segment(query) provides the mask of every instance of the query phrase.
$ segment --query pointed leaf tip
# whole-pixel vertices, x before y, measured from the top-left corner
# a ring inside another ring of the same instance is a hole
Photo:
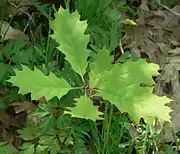
[[[10,82],[13,83],[14,86],[18,86],[20,89],[19,88],[19,93],[25,94],[31,92],[32,96],[32,99],[38,100],[39,99],[43,96],[45,96],[47,100],[48,100],[55,96],[60,97],[61,97],[67,93],[71,88],[65,80],[61,78],[61,79],[56,77],[53,73],[49,73],[51,74],[48,76],[47,76],[40,71],[39,69],[35,68],[34,72],[27,67],[26,66],[22,66],[23,70],[21,71],[22,70],[15,69],[16,76],[11,77]]]
[[[153,86],[154,82],[151,76],[158,75],[158,68],[159,68],[156,64],[148,63],[144,60],[133,61],[129,60],[123,64],[118,64],[114,66],[111,70],[105,72],[96,88],[98,89],[98,94],[105,99],[116,106],[121,112],[127,112],[130,116],[133,121],[139,122],[140,118],[144,118],[148,124],[152,124],[154,119],[157,118],[161,121],[169,121],[170,123],[170,118],[169,114],[171,110],[166,104],[172,101],[166,97],[160,97],[153,94]],[[144,87],[140,85],[142,84],[148,85]]]
[[[69,10],[59,9],[55,16],[55,20],[51,21],[50,25],[54,32],[55,33],[50,36],[53,38],[59,43],[58,49],[66,56],[66,60],[70,63],[73,69],[83,77],[83,76],[86,72],[87,64],[87,59],[89,55],[88,51],[86,48],[89,41],[89,35],[84,34],[86,30],[87,26],[87,21],[80,21],[80,16],[77,11],[73,12],[74,13],[69,13]]]
[[[104,119],[98,116],[102,115],[104,114],[98,111],[98,107],[94,106],[93,103],[90,98],[89,98],[85,96],[82,96],[79,98],[74,99],[76,100],[76,106],[74,107],[69,107],[68,109],[72,110],[64,113],[67,114],[69,114],[73,117],[81,118],[85,119],[89,119],[93,121],[100,120]]]

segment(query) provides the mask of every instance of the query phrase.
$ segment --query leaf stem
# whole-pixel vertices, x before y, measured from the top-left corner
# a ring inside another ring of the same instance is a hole
[[[82,87],[74,87],[70,88],[75,90],[78,89],[81,89],[85,86],[80,86]]]
[[[109,104],[107,104],[105,108],[105,116],[104,120],[105,119],[103,123],[103,132],[104,140],[103,153],[104,153],[108,154],[109,152],[109,142],[108,144],[109,138],[109,133],[112,119],[113,111],[114,108],[113,105]],[[109,118],[108,117],[108,107],[110,107]],[[106,130],[106,134],[105,132]]]

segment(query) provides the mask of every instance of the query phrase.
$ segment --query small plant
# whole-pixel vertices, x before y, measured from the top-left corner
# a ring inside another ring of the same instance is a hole
[[[147,124],[152,124],[157,117],[160,122],[169,121],[170,123],[170,118],[169,114],[172,110],[166,105],[171,100],[164,96],[162,97],[152,94],[154,82],[152,77],[158,75],[159,66],[152,63],[147,63],[144,59],[134,60],[130,59],[121,64],[112,64],[114,58],[110,55],[110,51],[104,47],[94,52],[87,48],[89,41],[89,35],[84,35],[87,28],[87,20],[81,21],[78,12],[69,13],[69,10],[65,10],[61,8],[55,15],[55,20],[49,22],[54,33],[50,36],[59,43],[57,49],[65,55],[66,63],[65,67],[61,73],[51,72],[47,75],[35,67],[33,71],[26,66],[22,64],[22,70],[15,68],[14,70],[16,75],[11,77],[8,81],[19,88],[19,93],[24,94],[31,93],[31,98],[34,100],[38,100],[44,97],[46,98],[45,102],[39,105],[37,110],[31,115],[41,119],[40,122],[36,122],[39,127],[33,125],[23,130],[18,131],[23,140],[30,141],[30,143],[24,143],[20,149],[26,153],[49,151],[52,153],[67,153],[72,150],[75,153],[86,153],[87,149],[84,145],[84,134],[88,136],[87,132],[90,130],[86,127],[90,122],[91,126],[97,121],[103,121],[104,137],[104,141],[102,149],[99,153],[106,153],[111,150],[108,147],[108,138],[114,110],[115,106],[119,111],[128,113],[131,120],[138,123],[141,118],[143,118]],[[100,98],[100,104],[95,102],[95,97]],[[84,127],[79,128],[79,123],[85,123]],[[101,109],[100,106],[105,102],[105,109]],[[65,148],[60,146],[66,144]]]
[[[129,60],[122,64],[112,64],[113,58],[105,48],[101,49],[96,53],[91,53],[91,62],[87,60],[90,55],[90,51],[86,48],[89,41],[89,35],[84,35],[87,25],[86,21],[79,21],[79,16],[77,12],[70,14],[68,10],[60,9],[56,15],[56,19],[50,23],[54,33],[52,36],[59,44],[58,49],[67,56],[65,59],[69,62],[73,70],[77,72],[82,80],[83,84],[78,87],[72,87],[64,78],[58,78],[52,73],[48,76],[44,75],[41,71],[36,68],[32,71],[25,66],[22,66],[23,70],[21,71],[15,68],[16,76],[12,77],[9,81],[20,88],[20,93],[25,94],[31,91],[32,99],[39,100],[43,95],[48,100],[56,96],[60,98],[65,95],[71,90],[78,90],[83,91],[80,97],[75,99],[76,103],[76,107],[69,107],[69,111],[64,112],[70,114],[74,117],[89,119],[94,121],[102,118],[102,113],[98,111],[98,108],[94,106],[91,97],[95,96],[99,96],[113,104],[122,112],[126,112],[130,115],[131,119],[138,122],[141,117],[143,117],[147,123],[153,123],[155,116],[161,121],[170,121],[169,112],[171,111],[169,107],[165,106],[170,100],[164,96],[163,98],[152,94],[152,91],[154,82],[151,76],[157,76],[159,67],[155,64],[149,63],[142,59],[135,61]],[[87,72],[89,76],[89,80],[85,75]],[[156,109],[159,105],[158,112]],[[65,37],[68,33],[69,37]],[[88,79],[88,85],[86,82]]]
[[[6,141],[4,142],[0,142],[0,152],[3,153],[16,153],[18,151],[15,147],[11,146],[10,147]]]

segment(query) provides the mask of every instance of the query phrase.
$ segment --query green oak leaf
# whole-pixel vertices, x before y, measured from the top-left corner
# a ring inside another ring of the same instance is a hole
[[[80,98],[76,98],[75,101],[77,102],[75,107],[69,107],[68,109],[72,111],[66,111],[65,114],[69,114],[73,117],[81,118],[85,119],[89,119],[94,121],[98,120],[102,120],[102,118],[98,116],[104,114],[98,111],[98,107],[94,106],[93,103],[90,98],[89,98],[85,96],[81,96]]]
[[[86,48],[89,41],[89,35],[85,35],[84,33],[87,27],[87,21],[80,21],[80,16],[77,11],[74,12],[70,14],[68,8],[66,11],[62,8],[60,8],[58,12],[55,15],[55,20],[51,21],[50,24],[51,28],[53,29],[54,33],[54,34],[50,36],[55,39],[60,45],[58,48],[66,57],[66,59],[71,65],[74,70],[81,75],[82,78],[85,73],[86,73],[87,63],[87,59],[89,55],[88,51]]]
[[[148,63],[144,60],[134,61],[130,60],[123,64],[116,64],[110,71],[106,71],[102,77],[99,84],[96,86],[99,95],[113,104],[122,112],[127,112],[130,116],[133,121],[139,122],[140,118],[144,118],[147,123],[152,124],[154,119],[157,118],[161,121],[170,121],[170,117],[169,114],[172,110],[168,107],[164,105],[172,101],[166,97],[160,97],[153,94],[153,87],[154,82],[151,76],[158,75],[158,65],[150,63]],[[145,84],[146,86],[142,86],[139,84]]]
[[[96,87],[96,84],[98,84],[105,71],[106,71],[112,68],[113,64],[112,65],[113,57],[109,55],[109,51],[106,49],[104,48],[100,50],[99,49],[98,54],[94,54],[93,57],[93,61],[90,65],[91,70],[89,74],[90,76],[89,82],[90,88],[92,88]]]
[[[43,96],[45,96],[47,100],[48,100],[54,97],[54,96],[61,97],[65,95],[71,88],[65,80],[61,78],[61,79],[56,77],[53,73],[49,73],[51,74],[48,76],[47,76],[40,71],[39,69],[35,68],[34,72],[27,67],[26,66],[22,66],[23,70],[21,71],[22,70],[15,69],[16,76],[11,77],[11,78],[9,81],[13,83],[13,85],[17,86],[21,89],[19,89],[19,93],[25,94],[31,92],[32,96],[32,99],[38,100],[39,99]]]

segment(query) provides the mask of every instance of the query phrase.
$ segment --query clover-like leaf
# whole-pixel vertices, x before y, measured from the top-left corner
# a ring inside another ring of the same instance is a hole
[[[67,93],[71,88],[65,80],[61,78],[61,79],[56,77],[53,73],[49,73],[51,74],[48,76],[47,76],[40,71],[40,70],[35,68],[34,72],[27,67],[26,66],[22,66],[23,70],[22,71],[17,69],[15,69],[16,76],[11,77],[11,78],[9,81],[13,83],[13,85],[17,86],[21,89],[19,89],[19,93],[25,94],[31,92],[32,96],[32,99],[36,99],[35,100],[39,99],[43,96],[45,96],[47,100],[48,100],[54,97],[54,96],[61,97]]]
[[[69,114],[73,117],[81,118],[86,119],[90,119],[94,121],[98,120],[102,120],[102,118],[98,116],[104,114],[98,111],[98,107],[94,106],[92,101],[91,100],[91,99],[86,96],[81,96],[80,98],[76,98],[75,100],[76,102],[76,106],[74,107],[69,107],[68,109],[72,110],[70,111],[66,111],[65,114]]]
[[[153,94],[153,87],[154,82],[151,76],[158,75],[158,65],[150,63],[148,63],[144,60],[134,61],[130,60],[123,64],[118,64],[113,67],[110,71],[106,71],[104,75],[101,79],[99,84],[96,86],[99,95],[113,104],[122,112],[127,112],[130,116],[133,121],[139,122],[140,118],[144,118],[147,123],[152,124],[154,119],[157,118],[161,121],[170,121],[170,117],[169,114],[172,110],[167,106],[164,105],[172,101],[166,97],[160,97]],[[144,86],[141,85],[144,84]]]
[[[57,47],[61,52],[65,54],[66,58],[66,59],[71,65],[74,70],[81,75],[82,78],[84,74],[85,74],[87,66],[87,59],[89,55],[88,51],[86,48],[89,41],[89,35],[85,35],[84,33],[87,27],[87,21],[80,21],[80,16],[77,11],[74,12],[70,14],[68,8],[66,11],[62,8],[60,8],[58,12],[55,15],[55,20],[51,21],[50,25],[54,32],[55,33],[51,36],[61,45]]]

